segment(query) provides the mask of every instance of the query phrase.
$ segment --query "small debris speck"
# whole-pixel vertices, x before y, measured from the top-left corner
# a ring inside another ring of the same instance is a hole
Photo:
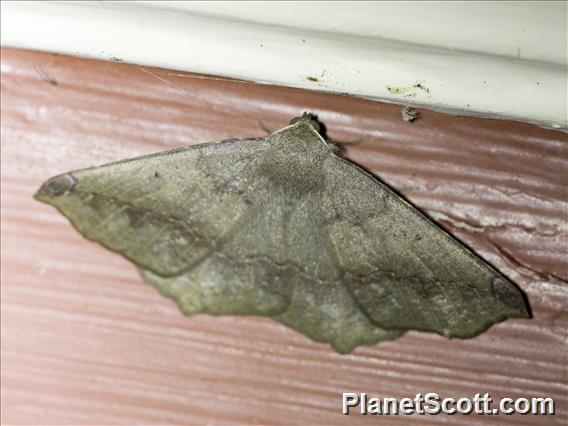
[[[415,110],[412,108],[407,106],[403,106],[401,110],[401,113],[403,121],[408,122],[412,122],[419,118],[419,113]]]
[[[46,72],[39,66],[33,66],[33,67],[41,79],[43,81],[51,85],[56,86],[58,84],[56,80],[48,76]]]
[[[420,83],[418,83],[414,85],[414,87],[422,90],[427,93],[431,93],[430,92],[429,88],[428,88]]]

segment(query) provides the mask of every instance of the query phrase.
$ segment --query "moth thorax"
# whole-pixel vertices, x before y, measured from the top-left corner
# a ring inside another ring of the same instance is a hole
[[[323,158],[318,155],[305,155],[308,153],[285,149],[271,151],[266,155],[262,165],[262,174],[274,184],[286,189],[299,192],[310,191],[322,185],[323,179]]]

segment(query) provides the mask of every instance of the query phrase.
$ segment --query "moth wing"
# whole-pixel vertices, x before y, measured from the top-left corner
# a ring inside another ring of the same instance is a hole
[[[138,266],[143,276],[163,293],[176,299],[184,312],[271,314],[282,311],[288,305],[288,296],[282,279],[263,262],[242,262],[237,255],[223,256],[223,248],[255,214],[259,207],[254,201],[255,175],[258,160],[269,146],[265,139],[237,139],[204,144],[77,171],[54,177],[46,182],[38,192],[35,198],[53,205],[64,214],[85,237],[123,255]],[[193,279],[200,282],[201,292],[185,278],[191,271]]]
[[[333,155],[325,163],[326,189],[322,203],[327,215],[333,218],[327,226],[327,231],[338,252],[338,262],[347,275],[344,284],[354,296],[362,310],[374,323],[385,329],[432,331],[450,337],[470,337],[478,334],[492,324],[508,317],[528,317],[527,309],[523,298],[516,286],[427,218],[389,188],[366,172],[343,158]]]

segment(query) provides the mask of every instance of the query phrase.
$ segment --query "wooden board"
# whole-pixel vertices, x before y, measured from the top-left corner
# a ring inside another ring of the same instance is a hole
[[[568,414],[566,351],[568,285],[567,250],[568,167],[566,134],[525,124],[454,116],[422,110],[420,120],[408,124],[401,119],[400,107],[341,96],[241,82],[109,62],[102,62],[21,50],[2,49],[2,136],[1,151],[2,239],[1,276],[2,424],[169,424],[196,423],[337,424],[385,422],[389,424],[470,423],[565,424]],[[44,179],[63,172],[186,145],[238,136],[264,136],[264,128],[277,129],[305,110],[317,113],[334,139],[361,141],[347,150],[347,156],[377,174],[514,281],[527,293],[534,319],[503,321],[475,339],[450,341],[433,334],[410,332],[399,340],[359,349],[344,357],[269,319],[253,317],[184,317],[172,302],[144,283],[128,261],[81,237],[57,211],[31,198]],[[384,418],[341,414],[341,392],[362,392],[381,397],[412,397],[418,392],[435,392],[444,398],[489,393],[492,398],[547,396],[556,400],[556,416],[404,416]]]

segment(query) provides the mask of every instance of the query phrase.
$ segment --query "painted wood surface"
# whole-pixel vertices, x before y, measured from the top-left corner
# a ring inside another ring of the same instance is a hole
[[[1,157],[2,235],[1,280],[2,424],[112,424],[263,423],[267,424],[470,423],[565,424],[568,414],[566,347],[568,288],[567,279],[568,148],[567,134],[519,123],[452,116],[426,111],[413,124],[402,121],[400,107],[352,98],[98,61],[20,50],[2,49]],[[277,129],[305,110],[317,113],[334,139],[360,141],[347,149],[347,156],[381,177],[525,290],[534,316],[531,320],[507,320],[474,339],[450,341],[434,334],[412,332],[397,341],[359,349],[345,357],[269,319],[250,317],[184,317],[172,303],[143,282],[130,262],[81,237],[59,213],[31,198],[43,180],[59,173],[186,145],[238,136],[264,136],[264,128]],[[435,392],[446,398],[488,393],[493,398],[547,396],[556,399],[556,416],[424,416],[379,418],[341,414],[341,393],[353,391],[384,397],[412,397],[419,392]]]

